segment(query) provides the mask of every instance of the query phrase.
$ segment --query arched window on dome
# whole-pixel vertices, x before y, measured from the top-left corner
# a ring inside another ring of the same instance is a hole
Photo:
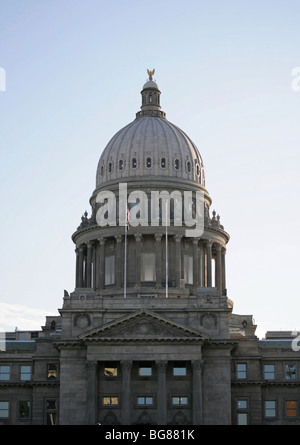
[[[180,166],[180,163],[178,159],[175,159],[174,164],[174,166],[175,170],[179,170]]]
[[[191,163],[192,162],[188,161],[186,163],[186,169],[189,174],[191,171]]]
[[[133,157],[135,158],[132,158],[132,167],[133,169],[137,168],[137,158]]]
[[[196,173],[198,177],[200,175],[200,171],[199,164],[197,164],[196,167]]]
[[[149,102],[152,103],[152,93],[149,93]]]
[[[102,164],[100,171],[101,176],[103,176],[104,172],[104,168]]]
[[[164,168],[162,169],[166,168],[166,158],[162,157],[164,158],[161,158],[161,168]]]
[[[151,157],[147,157],[146,162],[146,166],[147,168],[151,168],[152,166],[152,161]]]
[[[113,168],[112,162],[109,162],[108,167],[108,172],[111,173]]]
[[[119,170],[124,170],[124,161],[122,158],[119,162]]]

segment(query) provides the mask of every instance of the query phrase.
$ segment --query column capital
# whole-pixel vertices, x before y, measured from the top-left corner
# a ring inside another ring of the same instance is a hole
[[[117,243],[121,243],[123,238],[124,237],[120,234],[116,235],[115,234],[115,238]]]
[[[141,242],[142,238],[142,235],[138,233],[137,233],[135,234],[134,234],[136,242]]]
[[[126,371],[130,371],[132,366],[132,361],[128,360],[123,360],[125,361],[120,361],[122,368],[123,369]]]
[[[197,371],[202,371],[203,367],[203,362],[204,364],[203,360],[193,360],[191,361],[192,367],[193,369]]]
[[[161,241],[162,235],[163,234],[157,234],[153,235],[155,236],[156,243],[157,242]]]
[[[98,364],[98,362],[96,361],[87,361],[86,364],[86,368],[92,370],[97,368]]]
[[[192,238],[194,239],[192,240],[194,245],[198,245],[200,238],[198,237],[194,237],[196,238]]]
[[[100,237],[99,236],[98,241],[100,245],[104,245],[106,241],[106,238],[102,237]]]
[[[176,242],[180,242],[182,238],[182,235],[174,235],[173,238],[174,238]]]
[[[222,247],[222,245],[218,243],[215,244],[216,249],[218,252],[221,251]]]
[[[157,360],[156,362],[156,366],[159,372],[161,372],[165,371],[166,367],[167,367],[168,361],[166,360]]]

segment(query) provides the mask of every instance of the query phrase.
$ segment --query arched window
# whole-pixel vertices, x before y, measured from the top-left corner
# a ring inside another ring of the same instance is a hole
[[[112,171],[112,162],[109,162],[108,167],[108,172],[111,173]]]
[[[149,102],[152,103],[152,93],[149,93]]]
[[[119,162],[119,170],[124,170],[124,161],[122,158]]]
[[[152,160],[149,156],[146,160],[146,166],[147,168],[151,168],[152,164]]]
[[[177,159],[175,159],[174,166],[175,170],[179,170],[180,164],[179,160]]]
[[[132,168],[135,168],[133,169],[137,168],[137,158],[132,158]]]
[[[102,164],[100,171],[101,176],[103,176],[104,170],[104,168]]]
[[[163,158],[161,158],[161,168],[166,168],[166,160],[163,156]]]

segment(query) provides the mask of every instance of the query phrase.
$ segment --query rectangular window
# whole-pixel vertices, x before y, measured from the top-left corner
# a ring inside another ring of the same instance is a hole
[[[56,425],[57,423],[57,401],[52,399],[53,400],[46,400],[46,424],[49,425]]]
[[[298,402],[294,401],[289,400],[291,401],[286,401],[286,416],[289,417],[296,417],[297,415],[297,403]]]
[[[185,396],[173,396],[172,399],[172,405],[176,405],[174,406],[181,405],[187,405],[188,403],[188,398]]]
[[[118,397],[116,396],[106,396],[102,398],[103,402],[103,406],[118,406],[119,402]]]
[[[187,369],[185,364],[183,364],[177,363],[179,364],[174,364],[173,369],[173,376],[186,376],[187,372]]]
[[[238,400],[237,403],[237,408],[238,410],[247,409],[247,400]]]
[[[113,364],[106,363],[104,369],[104,375],[107,377],[117,377],[118,373],[117,367]]]
[[[294,364],[286,364],[284,370],[285,380],[295,380],[296,378],[296,365]]]
[[[275,377],[275,367],[272,363],[272,365],[264,365],[264,379],[269,380],[273,380]]]
[[[272,400],[273,401],[267,401],[266,399],[265,404],[265,416],[266,418],[275,417],[276,415],[276,401]]]
[[[9,417],[9,402],[7,401],[0,401],[0,418],[4,419]]]
[[[31,366],[20,365],[20,380],[23,381],[27,381],[31,380]]]
[[[138,398],[137,402],[139,406],[149,406],[153,405],[153,397],[151,396],[142,396],[138,397]]]
[[[248,401],[244,399],[240,399],[238,400],[237,401],[237,425],[247,425],[248,423]]]
[[[105,257],[105,285],[110,285],[115,284],[115,257],[116,256],[113,255]]]
[[[57,378],[57,365],[55,364],[48,364],[47,367],[47,379],[50,380],[56,380]]]
[[[139,369],[139,376],[143,377],[147,377],[152,376],[152,367],[148,365],[149,366],[140,366]]]
[[[244,363],[241,363],[237,364],[237,378],[240,379],[246,379],[247,375],[247,365]]]
[[[29,419],[30,417],[30,401],[19,401],[19,418],[22,419]]]
[[[0,368],[0,380],[2,381],[6,381],[10,380],[10,366],[8,365],[1,365]]]
[[[184,255],[184,265],[183,263],[184,271],[184,279],[186,284],[193,284],[193,256],[189,255]]]
[[[155,259],[155,253],[142,253],[141,256],[141,281],[152,281],[152,282],[156,280]]]
[[[248,423],[248,413],[238,413],[237,418],[237,424],[240,425],[247,425]]]

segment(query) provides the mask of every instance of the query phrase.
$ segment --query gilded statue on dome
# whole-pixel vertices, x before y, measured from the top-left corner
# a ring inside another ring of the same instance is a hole
[[[147,72],[149,76],[149,80],[152,81],[153,80],[153,76],[155,72],[155,70],[154,68],[151,72],[148,68],[147,71]]]

